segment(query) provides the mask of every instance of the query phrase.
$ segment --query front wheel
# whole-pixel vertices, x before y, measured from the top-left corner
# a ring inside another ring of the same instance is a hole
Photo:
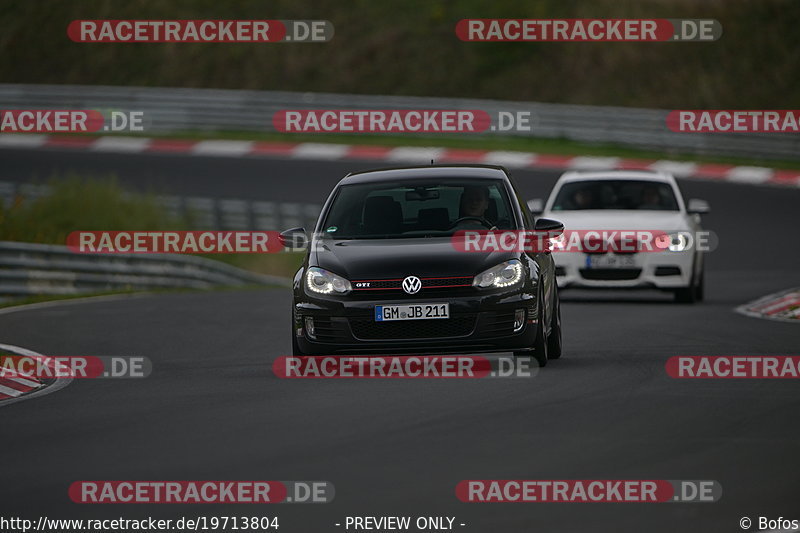
[[[684,288],[676,289],[674,295],[676,303],[694,303],[702,300],[704,295],[703,279],[702,272],[699,280],[695,277],[693,277],[690,285]]]
[[[696,301],[701,302],[704,300],[704,268],[700,273],[699,281],[696,286],[695,297]]]
[[[542,296],[542,285],[540,280],[538,295],[538,316],[536,332],[536,338],[533,346],[533,350],[515,351],[514,355],[518,357],[533,357],[540,367],[545,367],[549,359],[548,354],[549,343],[545,333],[542,317],[543,313],[544,300]]]
[[[703,301],[704,297],[704,268],[701,264],[701,270],[699,272],[693,272],[690,284],[688,287],[677,289],[674,294],[676,303],[693,303]],[[695,257],[695,265],[698,258]]]
[[[679,303],[693,303],[696,301],[695,296],[695,289],[693,285],[688,287],[675,290],[674,297],[675,301]]]

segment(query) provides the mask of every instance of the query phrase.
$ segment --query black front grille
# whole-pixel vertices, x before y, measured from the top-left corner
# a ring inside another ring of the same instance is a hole
[[[633,280],[638,278],[641,272],[641,268],[595,268],[593,269],[580,269],[580,274],[584,279],[593,280]]]
[[[470,335],[474,329],[476,318],[474,314],[456,315],[447,319],[421,320],[386,321],[380,322],[368,319],[350,319],[350,325],[355,338],[368,340],[419,339],[461,337]]]
[[[389,280],[356,280],[351,283],[355,292],[384,290],[389,291],[395,290],[403,293],[402,284],[403,279],[393,279]],[[428,289],[434,289],[458,287],[472,287],[473,277],[444,277],[442,278],[420,278],[421,282],[421,291]]]
[[[473,278],[469,277],[466,278],[462,277],[449,278],[422,278],[422,288],[448,287],[457,286],[472,286]]]

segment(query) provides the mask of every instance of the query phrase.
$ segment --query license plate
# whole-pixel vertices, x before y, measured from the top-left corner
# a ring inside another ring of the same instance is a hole
[[[375,321],[417,320],[430,319],[444,319],[449,318],[449,303],[438,304],[421,304],[399,305],[379,305],[375,306]]]
[[[586,261],[586,268],[623,268],[636,266],[635,263],[634,257],[629,255],[619,255],[609,254],[603,255],[591,254],[587,254]]]

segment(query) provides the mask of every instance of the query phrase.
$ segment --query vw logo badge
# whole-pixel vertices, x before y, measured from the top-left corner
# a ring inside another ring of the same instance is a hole
[[[402,287],[405,292],[409,294],[415,294],[420,291],[421,287],[421,281],[418,277],[414,276],[407,276],[402,282]]]

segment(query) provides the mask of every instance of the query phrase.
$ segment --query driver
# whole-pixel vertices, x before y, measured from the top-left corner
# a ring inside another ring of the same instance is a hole
[[[581,188],[574,192],[572,197],[574,209],[589,209],[593,207],[594,201],[594,194],[592,190],[587,188]]]
[[[641,194],[639,209],[648,209],[652,210],[661,208],[661,198],[659,192],[658,187],[654,185],[647,185],[642,189]]]
[[[461,217],[471,216],[484,218],[489,205],[489,189],[485,186],[466,186],[462,195],[461,202]]]

